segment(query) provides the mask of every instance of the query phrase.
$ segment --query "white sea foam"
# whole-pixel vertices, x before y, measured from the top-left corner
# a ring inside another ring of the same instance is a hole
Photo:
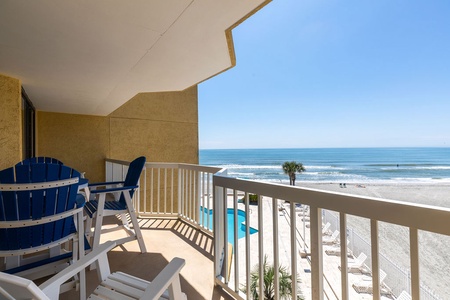
[[[223,165],[219,166],[220,168],[235,169],[276,169],[280,170],[282,169],[281,166],[277,166],[269,165],[266,166],[262,165],[245,165],[232,164],[228,165]]]
[[[417,166],[419,167],[415,167],[415,169],[428,170],[450,170],[450,166]]]
[[[225,164],[227,165],[223,165],[217,166],[221,168],[234,169],[263,169],[280,170],[282,173],[282,166],[280,165],[249,165],[229,164]],[[326,170],[330,169],[335,170],[348,170],[348,168],[328,165],[324,166],[314,165],[304,165],[306,171],[315,170]]]
[[[235,172],[229,171],[228,174],[229,176],[236,177],[240,177],[244,176],[246,177],[251,176],[255,176],[255,174],[254,173],[246,172]]]
[[[305,166],[305,168],[307,171],[310,170],[326,170],[330,169],[335,170],[347,170],[348,168],[333,166],[318,166],[315,165],[311,166]]]

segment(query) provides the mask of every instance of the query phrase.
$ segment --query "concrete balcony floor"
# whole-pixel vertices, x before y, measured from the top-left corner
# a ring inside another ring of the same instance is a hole
[[[233,299],[220,288],[214,286],[213,267],[213,241],[212,237],[179,220],[151,219],[139,219],[140,225],[147,249],[147,253],[141,254],[137,241],[130,242],[119,246],[110,251],[108,255],[111,271],[120,271],[151,281],[168,263],[171,259],[177,256],[186,259],[186,264],[181,272],[181,288],[190,300],[205,299],[223,300]],[[98,284],[97,276],[95,271],[87,271],[87,294],[89,295]],[[102,236],[102,241],[111,240],[125,236],[119,231],[113,233],[109,233]],[[60,295],[62,299],[78,299],[78,293],[72,292]]]

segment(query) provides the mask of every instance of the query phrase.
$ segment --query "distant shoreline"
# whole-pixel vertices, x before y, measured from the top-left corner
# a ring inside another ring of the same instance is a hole
[[[428,186],[432,187],[441,186],[446,186],[450,187],[450,182],[409,182],[394,181],[390,182],[368,182],[370,183],[364,182],[341,182],[346,184],[347,187],[358,187],[362,185],[366,187],[373,186],[421,186],[425,187]],[[303,186],[315,186],[334,185],[338,185],[341,183],[331,182],[306,182],[296,181],[296,186],[302,187]]]

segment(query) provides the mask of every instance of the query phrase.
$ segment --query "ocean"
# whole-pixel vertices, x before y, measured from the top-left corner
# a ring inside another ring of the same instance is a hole
[[[200,165],[224,167],[228,169],[228,175],[233,177],[268,182],[289,183],[289,177],[283,173],[281,166],[285,161],[295,161],[303,164],[306,171],[297,175],[296,183],[301,185],[301,181],[309,182],[368,183],[374,184],[411,183],[436,184],[441,183],[450,183],[450,148],[314,148],[301,148],[297,149],[236,149],[216,150],[210,149],[200,150]]]

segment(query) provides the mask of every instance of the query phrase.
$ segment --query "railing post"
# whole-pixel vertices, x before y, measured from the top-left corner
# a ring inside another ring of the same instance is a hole
[[[264,271],[263,267],[264,263],[264,236],[263,232],[264,232],[263,226],[264,222],[263,217],[263,207],[262,196],[258,195],[257,201],[258,205],[258,245],[259,267],[259,286],[258,286],[260,298],[263,298],[264,292],[264,280],[260,280],[265,277],[264,276]],[[250,224],[246,224],[248,229],[250,226]],[[249,287],[249,285],[246,286]]]
[[[238,240],[238,229],[240,225],[238,221],[238,200],[237,191],[233,189],[233,197],[234,219],[234,247],[233,251],[234,255],[234,265],[235,283],[235,287],[234,291],[238,293],[239,291],[240,284],[239,283],[239,256],[238,245],[239,247]]]
[[[293,299],[297,299],[298,290],[297,281],[297,258],[299,254],[298,255],[297,238],[297,230],[296,217],[295,204],[294,202],[290,202],[290,228],[291,250],[291,270],[292,282],[291,280],[292,288],[292,297]]]
[[[222,237],[224,247],[223,248],[222,271],[223,269],[222,275],[223,273],[225,283],[228,284],[229,280],[228,259],[229,259],[228,240],[228,221],[227,204],[228,206],[227,199],[227,188],[223,188],[223,211],[221,223],[222,229],[221,233],[223,233],[223,239]]]
[[[349,298],[348,287],[348,272],[347,267],[348,263],[347,252],[347,232],[346,234],[347,227],[347,223],[346,214],[344,213],[340,213],[339,217],[340,223],[340,233],[341,239],[340,243],[341,251],[341,282],[342,296],[342,300],[348,300]]]
[[[160,193],[161,184],[160,181],[161,181],[160,168],[158,168],[157,175],[157,213],[159,214],[161,213],[160,206],[160,200],[161,202]]]
[[[310,217],[311,223],[310,229],[311,249],[311,279],[312,283],[311,287],[312,291],[312,299],[319,300],[323,300],[323,267],[322,234],[321,230],[322,228],[322,216],[321,209],[315,206],[310,205]]]
[[[420,286],[419,265],[419,261],[418,238],[418,230],[414,228],[409,228],[410,234],[410,249],[411,271],[411,295],[413,300],[420,300]]]
[[[143,188],[144,193],[143,202],[144,209],[144,213],[147,213],[147,167],[145,167],[144,172],[145,170],[144,175],[144,190]]]
[[[250,261],[250,250],[251,244],[250,246],[249,221],[249,213],[250,215],[249,206],[249,193],[245,191],[245,207],[246,217],[245,221],[246,225],[245,249],[246,259],[246,276],[245,285],[248,287],[250,286],[251,278],[250,274],[251,270]],[[247,299],[250,299],[250,288],[248,288],[247,287],[246,294]]]
[[[223,222],[224,215],[223,206],[224,199],[223,194],[224,188],[217,186],[213,183],[214,194],[213,195],[213,223],[214,245],[214,274],[216,278],[222,275],[222,267],[224,256],[224,247],[225,249],[224,240],[224,236],[225,230]]]
[[[278,217],[278,201],[276,198],[272,198],[272,203],[273,203],[272,207],[273,217],[272,215],[273,221],[273,241],[274,263],[274,274],[275,272],[274,281],[274,298],[277,300],[279,299],[279,244],[279,240]]]
[[[182,180],[183,182],[182,176],[182,172],[181,168],[178,168],[178,205],[177,203],[178,210],[178,214],[181,215],[182,215],[182,204],[183,206],[182,197]]]
[[[378,221],[373,219],[370,220],[371,228],[371,246],[372,268],[372,276],[373,298],[375,300],[380,300],[380,283],[379,260],[379,255],[378,232]]]
[[[196,222],[199,223],[200,223],[200,207],[202,191],[202,186],[201,182],[202,180],[202,176],[201,172],[196,171],[197,176],[196,177],[197,182],[196,183],[195,200],[195,206],[194,210],[196,215]]]

